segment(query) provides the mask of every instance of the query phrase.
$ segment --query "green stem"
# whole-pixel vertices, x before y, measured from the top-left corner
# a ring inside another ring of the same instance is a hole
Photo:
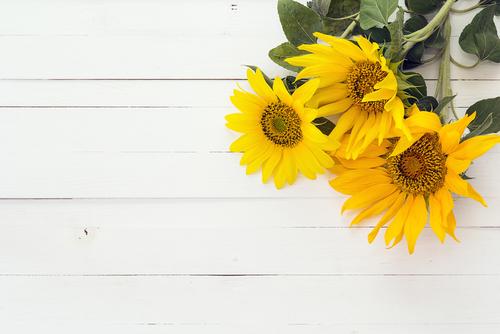
[[[431,57],[427,59],[421,61],[423,65],[424,64],[430,63],[438,59],[442,56],[443,51],[441,48],[441,50]]]
[[[340,36],[340,38],[345,38],[353,31],[357,24],[357,22],[359,19],[359,14],[357,14],[353,21],[345,30]]]
[[[328,20],[334,21],[338,21],[350,19],[356,18],[359,14],[359,12],[354,13],[354,14],[342,17],[330,18],[332,17],[324,17]]]
[[[426,35],[430,32],[430,34],[446,19],[451,8],[455,0],[447,0],[443,5],[438,12],[428,24],[423,28],[405,36],[405,38],[410,39],[415,38],[419,38]]]
[[[478,57],[475,63],[470,65],[466,65],[459,62],[453,58],[454,57],[450,55],[450,57],[451,63],[452,63],[457,66],[466,69],[470,69],[475,67],[480,63],[480,59]]]
[[[436,90],[436,98],[439,100],[444,97],[454,95],[451,87],[450,72],[451,63],[450,60],[450,47],[451,25],[448,16],[444,22],[443,29],[443,33],[446,43],[443,53],[442,60],[439,69],[439,75]],[[444,108],[440,116],[444,123],[450,118],[447,111],[451,109],[453,117],[457,120],[459,119],[454,106],[454,102],[450,101],[449,107]]]

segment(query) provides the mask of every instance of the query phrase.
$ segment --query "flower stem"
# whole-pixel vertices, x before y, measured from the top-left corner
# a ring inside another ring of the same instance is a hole
[[[337,17],[333,18],[329,17],[324,17],[328,20],[334,21],[338,21],[356,18],[359,14],[359,12],[354,13],[354,14],[342,17]]]
[[[345,38],[353,31],[356,26],[357,22],[359,19],[359,15],[358,13],[351,23],[340,36],[340,38]]]
[[[445,97],[454,95],[451,86],[450,63],[450,45],[451,25],[448,16],[444,23],[443,30],[443,34],[446,41],[446,44],[444,48],[439,69],[439,74],[437,83],[436,88],[435,97],[439,100]],[[440,118],[441,118],[444,124],[449,118],[449,111],[451,108],[452,116],[457,120],[459,119],[454,106],[454,102],[450,101],[449,107],[444,108],[441,112]]]
[[[433,18],[426,26],[421,29],[407,35],[404,37],[410,39],[425,36],[430,33],[430,34],[446,19],[451,8],[455,0],[446,0],[446,1],[438,12]]]
[[[443,50],[442,48],[441,50],[436,53],[436,54],[431,57],[427,59],[424,59],[421,61],[423,65],[424,64],[430,63],[438,59],[442,56]]]
[[[450,55],[450,57],[451,63],[452,63],[457,66],[466,69],[470,69],[475,67],[480,63],[480,59],[478,57],[476,61],[476,62],[470,65],[466,65],[459,62],[453,58],[454,57]]]

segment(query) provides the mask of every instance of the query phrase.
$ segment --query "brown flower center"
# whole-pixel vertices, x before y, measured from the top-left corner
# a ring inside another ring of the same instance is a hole
[[[349,97],[364,111],[368,113],[383,112],[386,100],[367,102],[361,102],[364,96],[374,91],[374,85],[380,82],[387,76],[387,72],[383,71],[380,64],[367,61],[356,63],[353,67],[347,77],[347,88],[349,92]]]
[[[264,135],[272,142],[277,145],[290,148],[295,146],[302,141],[303,136],[301,126],[301,120],[299,116],[293,108],[281,102],[269,104],[264,110],[260,122]]]
[[[404,192],[414,194],[426,194],[433,193],[438,190],[443,186],[447,170],[446,167],[446,156],[442,151],[440,142],[437,134],[426,134],[404,152],[398,155],[388,158],[386,167],[389,174],[393,178],[393,183],[399,187]]]

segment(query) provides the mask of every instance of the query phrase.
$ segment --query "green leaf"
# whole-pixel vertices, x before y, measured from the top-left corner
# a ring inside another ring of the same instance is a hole
[[[454,99],[456,95],[452,95],[454,96],[449,96],[443,97],[441,101],[439,101],[439,103],[437,107],[433,110],[433,112],[440,116],[442,110]]]
[[[427,14],[432,12],[439,8],[443,4],[443,0],[406,0],[406,6],[412,11],[418,14]]]
[[[495,15],[500,15],[500,0],[488,0],[484,1],[485,0],[481,1],[481,5],[482,7],[486,7],[490,5],[494,4],[496,9],[495,10]]]
[[[425,80],[419,73],[413,72],[405,72],[404,75],[407,79],[405,80],[407,88],[404,89],[407,95],[407,100],[410,105],[416,102],[427,95],[427,88]],[[399,83],[398,86],[399,88]]]
[[[361,28],[365,30],[370,28],[375,27],[381,28],[388,25],[388,20],[391,15],[396,9],[398,5],[398,0],[361,0],[360,13],[360,22]]]
[[[341,35],[347,27],[353,21],[350,19],[345,19],[339,20],[339,18],[347,17],[356,13],[359,12],[360,4],[360,0],[337,0],[332,2],[326,15],[322,17],[323,19],[323,32],[332,35]]]
[[[289,42],[296,46],[303,44],[311,44],[316,43],[316,39],[313,35],[314,32],[322,31],[322,24],[320,16],[313,10],[299,3],[292,0],[278,0],[278,13],[283,30]]]
[[[487,118],[491,115],[492,122],[486,128],[482,129],[482,134],[495,133],[500,131],[500,97],[495,97],[497,98],[485,99],[477,102],[468,108],[465,114],[469,115],[476,111],[476,117],[472,123],[468,127],[470,131],[475,131],[480,128],[487,124]]]
[[[401,46],[403,42],[403,18],[404,12],[400,9],[399,9],[396,16],[396,20],[388,25],[388,29],[390,33],[391,39],[389,46],[384,53],[385,57],[389,59],[393,62],[397,62],[402,60],[401,51]]]
[[[261,74],[262,73],[265,80],[267,84],[271,87],[273,86],[273,80],[271,79],[261,70]],[[255,72],[258,70],[256,69],[260,69],[259,67],[252,65],[243,65],[251,69]]]
[[[443,28],[442,30],[442,25],[432,33],[430,37],[425,40],[424,43],[425,47],[433,48],[438,49],[442,49],[444,48],[446,44],[446,40],[443,34]]]
[[[403,69],[406,70],[414,68],[422,64],[422,58],[425,50],[424,43],[420,42],[419,42],[412,47],[407,54],[403,62]]]
[[[416,102],[418,108],[422,111],[433,111],[438,106],[438,102],[434,97],[430,96],[425,96],[421,98]]]
[[[343,20],[334,20],[330,19],[332,18],[324,17],[322,23],[323,25],[322,32],[331,35],[341,35],[352,21],[348,20],[349,19]]]
[[[424,16],[420,15],[415,15],[411,17],[404,23],[404,25],[403,29],[405,34],[409,34],[421,29],[427,25],[428,23],[427,19]]]
[[[495,14],[495,6],[489,6],[477,14],[473,19],[471,23],[464,28],[459,38],[459,44],[464,51],[468,53],[475,54],[481,60],[490,60],[496,62],[500,62],[500,40],[498,36],[495,24],[493,19]]]
[[[330,8],[331,0],[314,0],[310,2],[308,2],[308,6],[321,16],[327,16],[328,13]]]
[[[474,137],[479,135],[486,134],[488,130],[491,126],[493,123],[493,115],[491,112],[485,119],[483,122],[478,125],[476,129],[468,133],[463,139],[464,140]]]
[[[331,18],[336,18],[343,17],[351,15],[360,11],[360,6],[361,0],[333,0],[330,5],[330,7],[327,16]]]
[[[333,122],[326,118],[322,117],[314,119],[313,122],[313,123],[323,134],[328,136],[332,131],[335,127],[335,125]]]
[[[270,50],[268,55],[275,63],[287,69],[295,72],[299,72],[302,68],[295,66],[291,65],[284,60],[290,57],[302,55],[308,53],[300,50],[295,46],[289,42],[286,42]]]
[[[366,30],[361,29],[358,24],[354,29],[353,34],[356,35],[361,35],[365,37],[371,41],[376,43],[381,44],[387,43],[391,41],[390,33],[387,27],[382,28],[378,28],[374,27]]]
[[[296,80],[296,77],[294,76],[288,76],[284,78],[282,78],[282,80],[289,93],[292,94],[294,91],[308,81],[306,79]]]

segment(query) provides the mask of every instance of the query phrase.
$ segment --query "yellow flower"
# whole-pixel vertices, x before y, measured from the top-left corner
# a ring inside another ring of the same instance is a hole
[[[262,168],[262,179],[264,183],[273,175],[276,188],[282,188],[286,183],[293,184],[299,171],[308,178],[314,179],[318,173],[323,173],[325,169],[333,166],[333,159],[323,150],[334,150],[339,145],[334,145],[331,139],[324,135],[312,122],[317,116],[317,110],[303,107],[305,103],[312,97],[319,84],[319,80],[311,80],[297,89],[290,95],[280,78],[275,78],[272,90],[266,82],[260,70],[254,71],[248,70],[247,75],[250,85],[257,95],[241,90],[234,90],[234,94],[231,98],[232,103],[241,111],[226,116],[227,127],[243,134],[240,138],[233,142],[230,148],[231,152],[244,152],[240,163],[247,166],[246,173],[251,174]]]
[[[340,114],[337,124],[331,135],[335,140],[340,140],[342,136],[350,131],[347,153],[349,157],[354,159],[358,157],[374,139],[378,138],[379,144],[393,128],[399,129],[410,139],[411,135],[403,123],[404,115],[404,106],[402,100],[397,96],[398,88],[396,76],[388,66],[386,59],[380,54],[378,44],[369,41],[363,37],[356,37],[357,45],[348,40],[319,33],[313,34],[329,45],[315,44],[303,45],[298,48],[310,52],[310,54],[289,58],[286,61],[295,66],[305,67],[298,75],[296,79],[309,78],[320,78],[320,87],[309,103],[311,107],[318,108],[318,116],[326,116]]]
[[[329,183],[335,190],[351,196],[344,204],[342,210],[363,209],[352,221],[351,225],[358,224],[365,219],[385,212],[368,237],[370,243],[374,240],[380,228],[390,222],[385,234],[385,241],[388,246],[392,243],[391,247],[397,244],[405,237],[407,241],[409,253],[413,253],[417,239],[429,218],[430,226],[442,243],[447,233],[456,240],[454,232],[456,224],[455,217],[452,210],[454,205],[451,192],[471,198],[486,206],[482,197],[469,183],[460,176],[468,168],[472,161],[483,154],[500,141],[500,136],[494,135],[478,136],[462,141],[461,136],[468,125],[475,117],[474,113],[455,122],[442,126],[438,116],[430,112],[420,112],[416,107],[412,107],[411,116],[404,121],[415,138],[410,141],[403,137],[395,145],[386,139],[379,145],[375,142],[356,160],[347,160],[345,154],[345,146],[349,139],[345,138],[336,153],[336,159],[341,165],[333,170],[339,175]]]

